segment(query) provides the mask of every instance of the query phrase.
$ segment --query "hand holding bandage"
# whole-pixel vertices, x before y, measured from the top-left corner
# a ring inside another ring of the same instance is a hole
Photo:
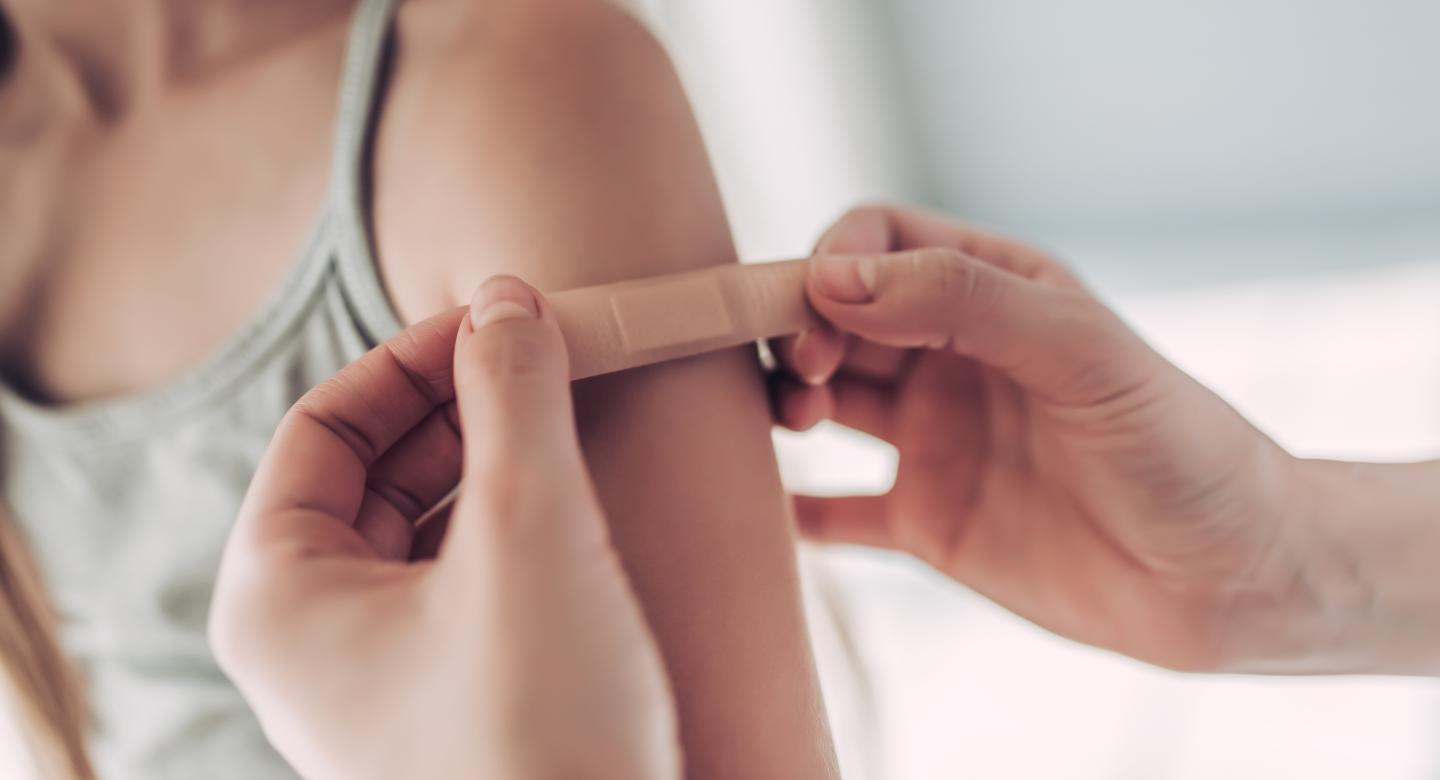
[[[801,430],[826,417],[889,442],[900,452],[895,486],[883,496],[796,497],[799,528],[812,539],[905,549],[1017,613],[1065,636],[1167,666],[1189,669],[1335,669],[1345,664],[1328,640],[1351,618],[1354,586],[1323,572],[1342,570],[1343,553],[1318,539],[1295,508],[1307,505],[1295,460],[1214,395],[1153,351],[1057,261],[1032,247],[919,212],[866,208],[839,221],[822,240],[807,283],[808,300],[828,324],[775,346],[791,378],[777,384],[775,407],[782,423]]]
[[[566,353],[554,313],[539,295],[518,280],[501,278],[482,286],[472,307],[422,322],[374,350],[304,397],[284,419],[249,491],[222,565],[211,616],[211,639],[218,659],[252,706],[275,746],[307,778],[613,777],[679,778],[674,706],[657,649],[614,551],[578,445],[570,399]],[[462,486],[444,543],[434,560],[408,562],[415,520],[458,481]]]

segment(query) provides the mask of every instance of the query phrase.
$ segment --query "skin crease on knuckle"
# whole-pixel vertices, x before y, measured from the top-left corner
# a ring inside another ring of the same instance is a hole
[[[951,341],[959,339],[966,325],[974,337],[984,338],[986,325],[991,322],[991,315],[998,307],[1000,296],[1004,294],[1004,287],[993,278],[994,273],[1004,273],[982,267],[976,260],[958,252],[949,252],[936,261],[940,269],[938,287],[942,298],[959,303],[955,311],[957,322],[951,327],[949,337]]]
[[[469,347],[474,350],[473,379],[488,383],[494,383],[542,381],[555,373],[558,362],[554,357],[554,345],[548,334],[538,333],[529,328],[506,326],[512,323],[500,323],[489,327],[498,329],[491,333],[476,334]]]
[[[1068,369],[1056,375],[1052,389],[1040,396],[1056,408],[1072,410],[1095,422],[1127,414],[1157,395],[1153,383],[1160,372],[1143,344],[1131,338],[1122,323],[1088,293],[1058,288],[1049,299],[1052,305],[1042,313],[1044,330],[1056,335],[1051,348],[1063,351]]]
[[[835,229],[852,236],[864,228],[868,231],[867,235],[882,239],[878,245],[862,247],[868,251],[892,251],[898,248],[895,244],[897,236],[892,210],[884,205],[860,205],[848,211],[836,224]]]
[[[915,275],[921,286],[919,291],[944,308],[937,319],[946,323],[945,332],[934,336],[925,346],[934,349],[950,349],[971,343],[973,339],[984,338],[989,315],[994,310],[1003,291],[974,260],[957,250],[936,248],[919,250],[912,255]]]
[[[332,378],[309,392],[294,405],[281,425],[294,425],[299,418],[307,419],[329,430],[348,445],[362,462],[369,463],[380,455],[378,445],[361,429],[338,417],[327,410],[329,397],[347,397],[352,394],[340,387],[341,378]]]
[[[557,409],[553,413],[547,409],[540,420],[527,413],[528,420],[495,420],[494,427],[465,451],[466,487],[482,498],[485,508],[499,512],[514,513],[534,510],[539,501],[585,494],[584,464],[578,454],[578,446],[566,440],[573,440],[569,420],[559,420],[556,428],[548,428],[553,419],[567,415],[567,410]],[[502,410],[509,404],[502,400],[497,407]],[[526,398],[517,398],[516,403],[527,402]]]
[[[451,387],[453,380],[453,362],[447,361],[435,366],[419,366],[419,357],[422,351],[419,335],[410,330],[406,330],[396,339],[383,345],[391,354],[396,363],[407,370],[407,374],[418,380],[417,386],[430,400],[435,401],[452,396]],[[416,327],[429,327],[427,324]]]

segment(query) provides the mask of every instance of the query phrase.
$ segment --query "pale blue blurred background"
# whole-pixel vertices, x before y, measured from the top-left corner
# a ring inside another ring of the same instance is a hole
[[[1150,340],[1296,453],[1389,460],[1440,455],[1440,3],[1418,0],[1211,0],[1207,2],[982,0],[662,0],[654,9],[697,102],[746,258],[801,256],[828,222],[853,203],[879,199],[930,204],[1048,245],[1072,264]],[[835,626],[816,620],[850,776],[910,780],[941,778],[1440,778],[1440,687],[1427,680],[1197,678],[1164,673],[1054,639],[899,558],[843,550],[817,557],[822,598],[839,605],[869,686],[849,686]],[[829,430],[779,439],[787,483],[802,490],[884,489],[894,454],[856,435]]]

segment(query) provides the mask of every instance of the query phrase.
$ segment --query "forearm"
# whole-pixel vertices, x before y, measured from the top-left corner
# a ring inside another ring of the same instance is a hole
[[[1288,556],[1298,562],[1274,602],[1285,606],[1267,626],[1251,620],[1251,629],[1261,635],[1252,643],[1255,653],[1242,665],[1244,671],[1335,674],[1352,673],[1432,675],[1440,672],[1440,484],[1440,461],[1406,464],[1377,464],[1297,459],[1292,493]]]

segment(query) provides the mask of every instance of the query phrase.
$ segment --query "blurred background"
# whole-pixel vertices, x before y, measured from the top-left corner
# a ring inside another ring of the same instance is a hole
[[[1211,0],[1202,4],[1145,0],[659,0],[653,9],[692,92],[715,157],[742,252],[750,260],[804,255],[823,228],[849,206],[874,199],[924,204],[1045,244],[1067,260],[1150,341],[1297,454],[1367,459],[1418,459],[1440,454],[1440,6],[1430,0]],[[833,685],[831,696],[852,776],[920,780],[939,778],[1440,778],[1440,685],[1427,680],[1197,678],[1161,672],[1055,639],[899,557],[843,549],[811,559],[829,584],[816,597],[837,602],[867,673],[865,686]],[[797,491],[885,490],[894,464],[894,452],[854,434],[823,430],[779,439],[786,480]],[[830,658],[825,673],[841,681],[844,666]]]

